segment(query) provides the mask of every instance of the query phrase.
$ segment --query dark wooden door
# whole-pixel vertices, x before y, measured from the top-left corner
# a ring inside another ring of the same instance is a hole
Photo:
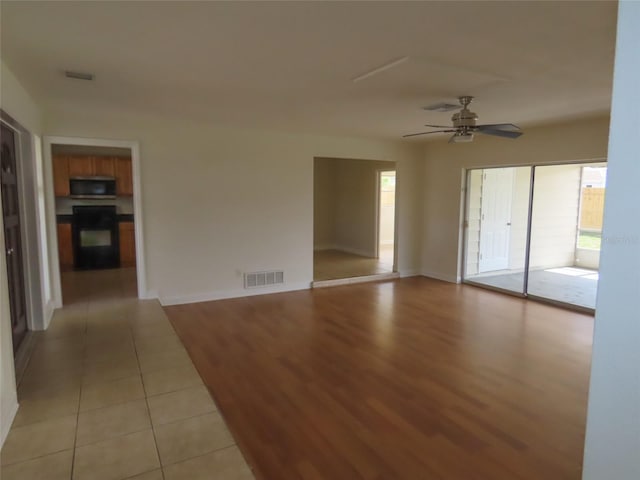
[[[15,354],[27,331],[27,321],[22,249],[20,227],[18,187],[16,169],[17,134],[2,123],[0,136],[1,142],[0,171],[5,244],[5,253],[6,257],[13,344]]]

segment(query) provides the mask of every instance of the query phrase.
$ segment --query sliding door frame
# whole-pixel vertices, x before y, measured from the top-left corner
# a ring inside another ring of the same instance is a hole
[[[463,181],[464,204],[462,212],[463,237],[460,252],[461,263],[460,274],[462,283],[513,296],[532,300],[580,312],[594,314],[595,309],[530,294],[528,290],[530,267],[530,257],[532,234],[533,208],[536,167],[583,165],[602,163],[607,163],[607,158],[598,158],[594,159],[565,161],[561,162],[543,162],[527,164],[517,164],[494,166],[477,166],[464,168]],[[521,168],[530,167],[530,176],[527,215],[527,230],[525,242],[525,253],[523,287],[522,292],[519,292],[477,282],[467,278],[466,262],[469,226],[470,198],[470,184],[471,172],[477,170],[484,170],[500,168]]]

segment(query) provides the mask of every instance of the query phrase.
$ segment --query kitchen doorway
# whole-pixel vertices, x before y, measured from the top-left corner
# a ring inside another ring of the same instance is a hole
[[[57,307],[88,301],[119,298],[147,298],[144,274],[144,264],[139,187],[139,161],[137,143],[131,142],[50,137],[45,139],[45,152],[51,189],[49,199],[50,208],[49,223],[56,236],[57,253],[52,260]]]

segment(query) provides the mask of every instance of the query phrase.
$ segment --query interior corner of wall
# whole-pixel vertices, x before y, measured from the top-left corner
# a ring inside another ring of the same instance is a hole
[[[44,304],[43,313],[43,326],[42,324],[43,330],[47,330],[49,326],[54,314],[56,308],[55,304],[53,300],[50,300]]]
[[[140,295],[140,299],[145,300],[151,300],[158,299],[162,305],[162,301],[160,296],[156,290],[146,289],[148,290]]]
[[[405,278],[417,276],[421,275],[421,274],[418,270],[414,269],[399,269],[399,274],[401,278]]]
[[[424,270],[421,273],[422,276],[451,283],[459,283],[459,276],[455,275],[446,274],[439,272]]]

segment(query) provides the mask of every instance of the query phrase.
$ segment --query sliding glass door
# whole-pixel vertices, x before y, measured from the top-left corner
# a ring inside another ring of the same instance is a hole
[[[466,237],[465,279],[483,285],[512,292],[524,294],[525,270],[529,197],[531,178],[531,167],[510,167],[473,170],[468,173]]]
[[[590,309],[595,308],[598,273],[599,253],[606,175],[606,164],[569,164],[565,165],[476,169],[468,171],[465,228],[465,253],[463,265],[463,280],[480,286]]]

